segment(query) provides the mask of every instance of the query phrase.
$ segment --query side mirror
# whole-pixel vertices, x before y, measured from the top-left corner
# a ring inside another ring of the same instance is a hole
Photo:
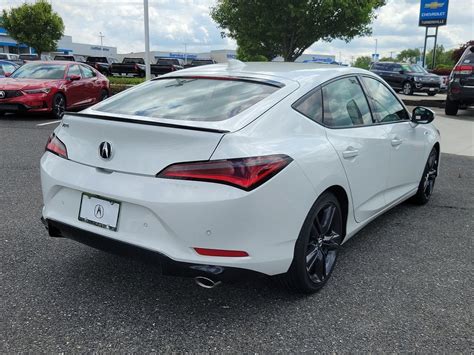
[[[9,72],[5,72],[7,73],[4,73],[5,78],[6,77],[9,77],[13,74]]]
[[[419,106],[414,108],[412,114],[412,119],[411,117],[412,122],[419,124],[425,124],[429,123],[433,121],[435,117],[435,112],[429,109],[424,107]]]
[[[67,79],[70,81],[76,81],[81,79],[81,76],[79,75],[70,75]]]

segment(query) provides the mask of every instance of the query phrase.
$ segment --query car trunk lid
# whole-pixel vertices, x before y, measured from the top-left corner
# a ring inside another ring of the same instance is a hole
[[[110,171],[116,171],[128,173],[153,176],[169,165],[178,162],[208,160],[218,144],[224,133],[220,131],[194,129],[152,122],[131,120],[78,113],[66,113],[57,134],[58,138],[65,144],[69,160]],[[108,155],[103,150],[105,145]]]

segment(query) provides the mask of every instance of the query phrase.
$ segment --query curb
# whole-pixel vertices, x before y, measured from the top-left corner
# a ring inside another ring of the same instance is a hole
[[[408,106],[420,106],[429,107],[444,108],[445,106],[445,101],[443,100],[406,100],[406,99],[402,101]]]

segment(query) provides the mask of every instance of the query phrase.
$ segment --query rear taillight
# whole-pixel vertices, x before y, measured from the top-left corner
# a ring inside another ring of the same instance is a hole
[[[473,66],[469,65],[457,65],[453,70],[453,74],[472,74],[473,70]]]
[[[48,151],[59,156],[63,158],[68,159],[67,151],[66,147],[62,141],[53,134],[48,138],[48,140],[44,151]]]
[[[218,183],[230,185],[244,190],[249,191],[259,186],[274,176],[289,164],[293,159],[286,155],[278,154],[280,155],[273,155],[233,159],[173,164],[169,166],[159,173],[156,177],[163,178],[201,181]]]

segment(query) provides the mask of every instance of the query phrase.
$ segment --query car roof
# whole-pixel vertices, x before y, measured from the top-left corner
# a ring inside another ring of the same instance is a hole
[[[371,73],[365,70],[357,68],[330,64],[308,63],[274,62],[243,62],[236,60],[232,60],[228,63],[220,64],[214,64],[186,69],[164,75],[161,77],[174,77],[184,75],[235,76],[236,77],[262,78],[266,78],[282,82],[289,81],[297,82],[301,84],[305,83],[309,81],[316,85],[345,74],[350,74]]]

